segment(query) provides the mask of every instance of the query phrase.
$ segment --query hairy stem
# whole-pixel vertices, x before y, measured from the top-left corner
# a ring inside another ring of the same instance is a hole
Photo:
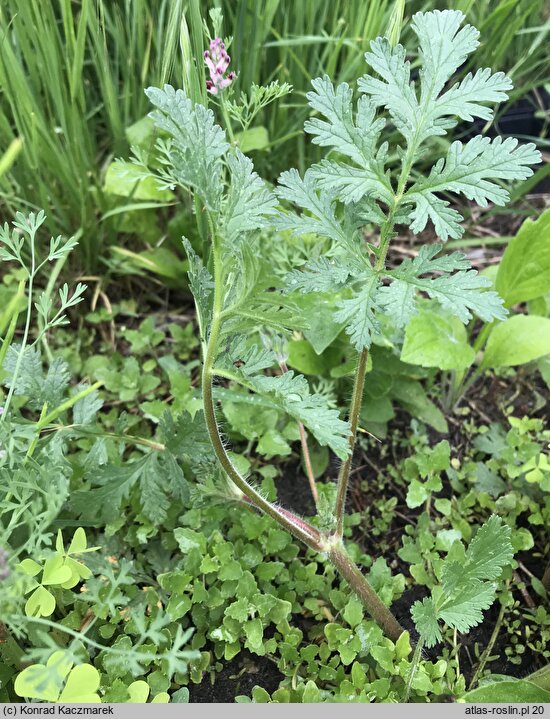
[[[251,486],[233,465],[226,451],[221,438],[216,416],[213,395],[214,364],[217,356],[223,315],[223,267],[221,261],[221,254],[217,238],[213,235],[212,254],[214,269],[214,291],[212,321],[204,355],[202,382],[203,401],[206,425],[215,455],[229,478],[243,493],[245,501],[264,512],[295,537],[317,552],[325,553],[331,562],[361,600],[370,614],[388,636],[395,641],[403,631],[396,619],[380,599],[358,567],[348,555],[339,538],[322,534],[314,527],[292,513],[273,505]],[[349,441],[354,443],[361,400],[366,363],[368,354],[365,350],[360,357],[358,377],[362,377],[354,391],[356,399],[352,404],[355,417],[353,438]],[[342,497],[345,498],[345,485],[342,490]]]
[[[205,418],[210,440],[217,458],[225,472],[231,480],[255,506],[270,516],[308,546],[319,551],[321,538],[318,530],[301,520],[294,520],[292,514],[282,511],[268,501],[243,478],[231,461],[225,449],[220,434],[215,411],[213,396],[213,370],[218,348],[221,325],[223,305],[223,269],[215,236],[213,240],[214,286],[214,295],[212,321],[205,353],[202,376],[202,388]]]
[[[373,618],[391,640],[395,642],[404,631],[392,613],[383,603],[359,568],[349,555],[340,541],[329,548],[328,557],[366,607]]]
[[[342,537],[345,511],[345,501],[356,440],[358,422],[362,401],[362,397],[364,388],[366,367],[368,356],[368,348],[364,348],[360,354],[354,380],[354,385],[349,417],[351,432],[349,439],[349,446],[350,450],[348,456],[341,466],[338,477],[336,503],[335,507],[336,527],[336,533],[338,537]]]

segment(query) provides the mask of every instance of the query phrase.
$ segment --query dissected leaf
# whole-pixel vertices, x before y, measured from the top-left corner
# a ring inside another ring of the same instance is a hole
[[[231,177],[231,181],[224,205],[223,214],[224,229],[223,238],[226,245],[231,248],[234,243],[240,239],[242,234],[265,226],[267,217],[276,214],[275,208],[277,200],[274,194],[268,190],[265,184],[254,171],[252,161],[245,156],[237,148],[234,155],[230,154],[227,159]]]
[[[222,165],[221,159],[229,147],[225,139],[225,133],[219,125],[215,124],[213,112],[199,104],[194,105],[182,89],[175,90],[171,85],[165,85],[162,89],[151,87],[145,91],[148,98],[157,109],[150,114],[155,126],[166,132],[172,140],[165,150],[171,164],[170,172],[175,182],[194,189],[210,209],[215,209],[219,206],[221,186],[220,177]]]

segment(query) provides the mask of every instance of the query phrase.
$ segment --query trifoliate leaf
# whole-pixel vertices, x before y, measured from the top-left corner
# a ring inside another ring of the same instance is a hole
[[[216,124],[213,112],[199,104],[194,105],[182,89],[175,90],[171,85],[165,85],[163,89],[150,87],[145,92],[150,101],[157,109],[150,114],[156,127],[166,132],[172,140],[167,146],[165,154],[171,165],[170,172],[175,182],[184,186],[193,188],[209,208],[214,210],[218,207],[222,185],[220,179],[222,165],[221,159],[229,147],[225,139],[225,131]]]
[[[423,310],[408,322],[401,357],[402,361],[426,367],[433,367],[445,370],[464,370],[471,366],[475,358],[475,352],[468,342],[466,328],[456,317],[448,316],[427,310]],[[388,314],[392,314],[391,309],[387,308]],[[405,287],[411,286],[404,283]]]

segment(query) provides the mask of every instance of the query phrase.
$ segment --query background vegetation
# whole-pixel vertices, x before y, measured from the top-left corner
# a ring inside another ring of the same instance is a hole
[[[5,223],[44,210],[46,216],[16,230],[25,240],[20,256],[3,264],[0,288],[0,373],[5,411],[0,420],[0,696],[1,700],[204,701],[436,701],[490,689],[492,676],[506,675],[498,696],[548,700],[550,650],[550,469],[547,400],[550,371],[549,348],[532,341],[538,330],[518,335],[519,354],[511,360],[494,328],[471,324],[463,336],[446,316],[424,315],[418,330],[449,338],[472,359],[490,341],[479,373],[468,376],[439,353],[428,357],[414,345],[415,330],[400,336],[387,327],[386,341],[374,347],[366,387],[346,532],[354,555],[385,602],[412,632],[409,607],[438,583],[438,564],[458,539],[467,544],[492,512],[505,517],[517,557],[498,582],[497,600],[480,629],[463,636],[449,629],[433,654],[422,659],[412,680],[410,636],[395,644],[384,637],[332,569],[247,507],[219,503],[209,447],[193,427],[198,407],[199,336],[187,284],[188,265],[180,236],[200,246],[191,204],[184,195],[133,175],[124,164],[133,146],[147,153],[155,141],[144,88],[170,83],[213,109],[219,122],[226,123],[220,107],[206,91],[204,22],[212,26],[209,10],[220,8],[234,71],[233,102],[255,84],[288,83],[294,88],[261,111],[248,129],[230,121],[240,147],[252,157],[259,175],[273,184],[282,170],[295,167],[301,172],[323,155],[303,132],[311,79],[323,75],[352,83],[364,70],[364,53],[375,36],[397,34],[406,48],[413,46],[409,21],[415,11],[453,7],[481,31],[481,47],[459,77],[480,66],[505,71],[515,83],[509,100],[498,107],[494,122],[455,128],[448,137],[434,139],[434,152],[475,133],[512,135],[537,144],[545,160],[531,178],[515,186],[507,209],[462,207],[467,233],[446,246],[464,250],[475,267],[492,278],[514,314],[550,322],[550,220],[548,205],[548,9],[542,0],[437,2],[241,0],[219,2],[148,0],[6,0],[0,8],[0,209]],[[298,426],[283,413],[258,405],[229,385],[218,388],[227,434],[240,469],[253,472],[267,495],[303,515],[313,514]],[[314,333],[293,334],[285,349],[288,366],[306,375],[311,386],[339,407],[350,392],[350,341],[315,305],[302,311],[319,325]],[[258,261],[288,269],[304,262],[318,243],[263,236]],[[335,475],[335,462],[326,448],[311,442],[311,471],[318,480]],[[539,266],[536,291],[513,285],[523,261]],[[416,255],[419,238],[405,233],[393,241],[396,260]],[[12,340],[33,350],[20,368],[7,351]],[[333,483],[317,481],[321,498],[332,499]],[[57,248],[49,245],[49,235],[64,237]]]

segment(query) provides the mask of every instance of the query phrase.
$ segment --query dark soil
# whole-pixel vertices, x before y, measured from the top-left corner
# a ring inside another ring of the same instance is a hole
[[[224,665],[222,670],[215,675],[215,679],[213,685],[206,674],[201,683],[189,685],[190,696],[189,703],[234,703],[236,696],[243,695],[249,696],[255,686],[260,686],[271,694],[277,689],[283,677],[272,661],[267,658],[253,655],[247,651],[242,651],[237,657]]]

